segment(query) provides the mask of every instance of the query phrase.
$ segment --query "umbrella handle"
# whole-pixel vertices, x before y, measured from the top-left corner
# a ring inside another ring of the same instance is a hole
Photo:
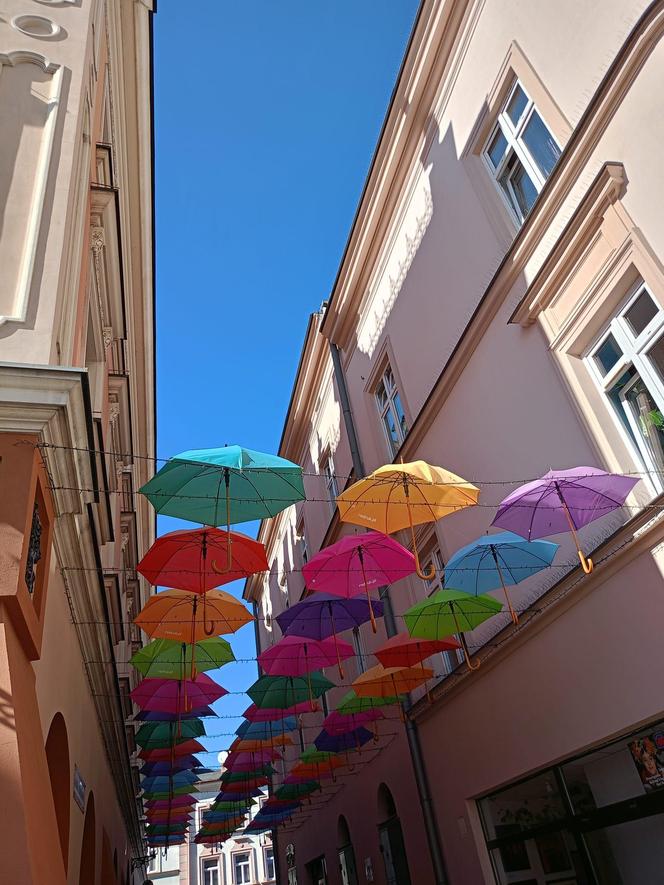
[[[377,627],[370,595],[365,571],[362,547],[358,546],[358,557],[360,562],[363,582],[369,608],[372,631],[375,635],[377,632]]]
[[[214,634],[215,627],[215,623],[214,618],[211,623],[209,630],[206,621],[206,594],[203,594],[203,626],[205,635],[210,636]],[[192,649],[192,674],[193,672],[193,662],[194,658]]]
[[[407,510],[412,541],[413,548],[413,552],[415,559],[416,573],[422,580],[429,581],[435,577],[436,571],[434,564],[431,562],[426,572],[422,570],[420,562],[411,510],[409,501],[407,503]],[[408,487],[407,482],[404,482],[406,495],[408,498]]]
[[[581,566],[585,574],[590,574],[593,570],[594,565],[591,558],[586,558],[581,548],[575,525],[567,504],[562,493],[558,481],[555,484],[556,491],[567,519],[570,530],[577,548],[577,552]]]
[[[513,623],[518,625],[519,618],[512,605],[510,597],[507,589],[494,545],[490,545],[491,551],[500,580]]]
[[[335,648],[337,659],[338,668],[340,679],[345,679],[345,673],[343,668],[339,651],[333,613],[331,604],[328,603],[333,633]]]
[[[580,548],[578,548],[577,551],[581,566],[585,574],[589,574],[593,571],[594,565],[593,560],[589,557],[585,557],[584,554]]]
[[[478,659],[474,665],[471,661],[470,654],[464,634],[460,629],[456,613],[452,605],[450,603],[450,607],[456,628],[456,632],[460,639],[467,667],[470,670],[478,670],[482,662]]]

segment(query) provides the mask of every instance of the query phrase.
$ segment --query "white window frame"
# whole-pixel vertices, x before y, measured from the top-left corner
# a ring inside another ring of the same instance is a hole
[[[219,862],[219,858],[211,858],[202,858],[201,869],[201,881],[202,885],[208,885],[206,877],[206,871],[216,869],[217,875],[217,885],[222,885],[221,872]]]
[[[251,850],[234,851],[231,856],[231,868],[233,881],[233,885],[245,885],[252,882],[252,875]],[[246,881],[239,882],[237,878],[236,859],[240,855],[247,855],[248,873],[249,877]]]
[[[336,508],[336,500],[339,494],[339,489],[337,479],[335,472],[334,463],[331,452],[327,452],[322,461],[322,470],[325,481],[326,491],[327,496],[330,502],[333,513]]]
[[[522,213],[508,178],[507,184],[510,194],[509,199],[499,181],[512,155],[516,156],[530,178],[538,194],[539,194],[546,180],[522,138],[524,131],[532,117],[533,111],[537,113],[559,151],[563,149],[551,131],[544,118],[521,81],[515,78],[482,150],[481,156],[505,205],[518,226],[522,225],[526,216]],[[526,105],[515,125],[506,111],[514,94],[519,87],[526,97]],[[500,163],[495,168],[489,154],[489,148],[499,130],[508,143]]]
[[[653,493],[664,491],[664,475],[660,472],[661,468],[654,462],[646,447],[638,444],[642,437],[630,410],[625,407],[625,415],[635,438],[628,433],[608,396],[609,392],[624,372],[633,366],[660,410],[664,413],[664,384],[648,357],[648,353],[664,333],[664,310],[643,281],[639,281],[632,289],[620,308],[588,350],[584,360],[590,374],[602,394],[606,406],[623,441],[637,465],[644,467],[649,473],[644,478]],[[629,310],[643,293],[647,294],[658,311],[641,333],[635,336],[625,317]],[[603,376],[596,358],[597,353],[611,334],[624,354],[611,369]]]
[[[274,853],[274,849],[273,845],[263,846],[263,858],[264,870],[265,876],[267,881],[273,881],[276,877],[276,865]],[[268,866],[267,855],[268,851],[272,853],[272,864],[274,873],[271,877],[268,873]]]
[[[390,456],[394,457],[403,443],[409,430],[403,395],[399,387],[395,373],[389,361],[386,361],[373,387],[373,396],[379,416],[382,430]],[[396,446],[391,438],[386,425],[385,419],[390,410],[395,421],[398,439]],[[398,396],[406,427],[404,432],[395,403]],[[382,405],[379,397],[378,390],[382,383],[386,396],[386,403]],[[387,383],[390,375],[392,379],[392,384]]]
[[[296,533],[297,541],[300,546],[300,553],[303,566],[309,561],[309,553],[306,535],[306,528],[304,516],[301,516],[297,522],[296,527]]]

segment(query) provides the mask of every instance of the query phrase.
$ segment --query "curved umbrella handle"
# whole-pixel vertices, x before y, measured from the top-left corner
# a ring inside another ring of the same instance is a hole
[[[210,636],[214,635],[215,626],[215,622],[213,618],[211,625],[209,630],[206,621],[206,594],[203,594],[203,626],[205,635]],[[193,649],[192,654],[193,656]]]
[[[481,665],[481,661],[479,659],[474,663],[471,662],[470,654],[464,634],[461,631],[458,635],[460,637],[466,663],[467,668],[472,671],[479,669]]]
[[[411,535],[417,575],[423,580],[428,581],[432,580],[436,574],[436,570],[433,562],[431,562],[426,572],[422,570],[420,562],[419,555],[412,516],[409,502],[407,502],[407,510]],[[408,498],[408,489],[407,484],[405,484],[406,495]]]
[[[581,566],[585,574],[589,574],[593,571],[594,565],[593,560],[589,557],[585,557],[585,556],[581,549],[577,549],[577,551]]]

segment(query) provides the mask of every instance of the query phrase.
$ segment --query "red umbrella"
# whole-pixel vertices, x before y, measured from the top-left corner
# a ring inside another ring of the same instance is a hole
[[[157,539],[137,566],[138,571],[152,584],[200,593],[268,569],[268,565],[264,545],[241,533],[224,531],[206,526],[205,528],[179,530],[167,533]],[[231,549],[230,568],[227,567],[229,540]]]
[[[180,680],[149,678],[145,679],[135,688],[130,693],[131,698],[141,709],[173,713],[181,712],[184,708],[184,693],[190,705],[199,707],[212,703],[227,694],[227,690],[211,679],[205,674],[199,674],[195,680]]]
[[[460,643],[452,637],[436,640],[429,640],[413,638],[405,633],[394,636],[388,640],[374,652],[375,656],[384,667],[412,667],[422,662],[433,654],[461,648]]]

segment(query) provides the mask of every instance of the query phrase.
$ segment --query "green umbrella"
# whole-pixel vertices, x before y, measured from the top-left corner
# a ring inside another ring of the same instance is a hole
[[[174,796],[183,795],[188,795],[191,791],[191,787],[187,785],[183,785],[169,790],[152,790],[143,792],[143,793],[141,798],[146,801],[151,800],[163,800],[168,799]]]
[[[479,662],[472,666],[470,660],[470,655],[463,632],[474,629],[486,620],[502,611],[504,605],[492,597],[485,595],[474,595],[455,589],[443,589],[411,607],[403,616],[409,633],[413,637],[424,639],[440,639],[454,634],[458,634],[462,644],[467,665],[471,669],[477,669]]]
[[[392,705],[401,703],[399,696],[365,696],[361,697],[357,696],[354,690],[350,690],[342,699],[340,703],[337,707],[337,712],[344,714],[351,714],[363,712],[374,708]]]
[[[309,700],[313,697],[317,698],[336,685],[319,672],[313,672],[304,676],[299,677],[283,676],[261,676],[246,692],[258,708],[272,708],[285,709],[299,703]]]
[[[282,800],[297,799],[308,796],[314,792],[322,789],[321,785],[316,781],[308,781],[300,783],[285,784],[278,788],[274,794],[275,798]]]
[[[244,771],[232,773],[230,771],[223,774],[220,779],[222,784],[235,783],[243,782],[247,780],[264,776],[269,776],[275,773],[275,769],[270,765],[258,767],[250,771]]]
[[[246,811],[251,806],[256,804],[256,801],[252,799],[247,799],[237,802],[224,801],[214,802],[209,808],[210,811]]]
[[[300,757],[300,761],[307,764],[317,764],[326,762],[332,759],[336,759],[338,754],[325,751],[318,750],[314,747],[312,747],[301,753]]]
[[[186,451],[169,460],[140,491],[150,500],[157,512],[211,526],[229,525],[274,516],[292,504],[305,498],[301,467],[283,458],[232,445],[219,448]]]
[[[177,722],[149,722],[142,725],[137,732],[135,738],[136,743],[145,749],[156,749],[171,746],[206,734],[203,722],[199,719],[190,719]]]
[[[172,679],[188,679],[192,670],[192,647],[194,651],[194,670],[200,672],[219,668],[235,659],[231,646],[226,640],[219,636],[199,641],[193,645],[169,639],[155,639],[137,651],[129,661],[144,677]]]

